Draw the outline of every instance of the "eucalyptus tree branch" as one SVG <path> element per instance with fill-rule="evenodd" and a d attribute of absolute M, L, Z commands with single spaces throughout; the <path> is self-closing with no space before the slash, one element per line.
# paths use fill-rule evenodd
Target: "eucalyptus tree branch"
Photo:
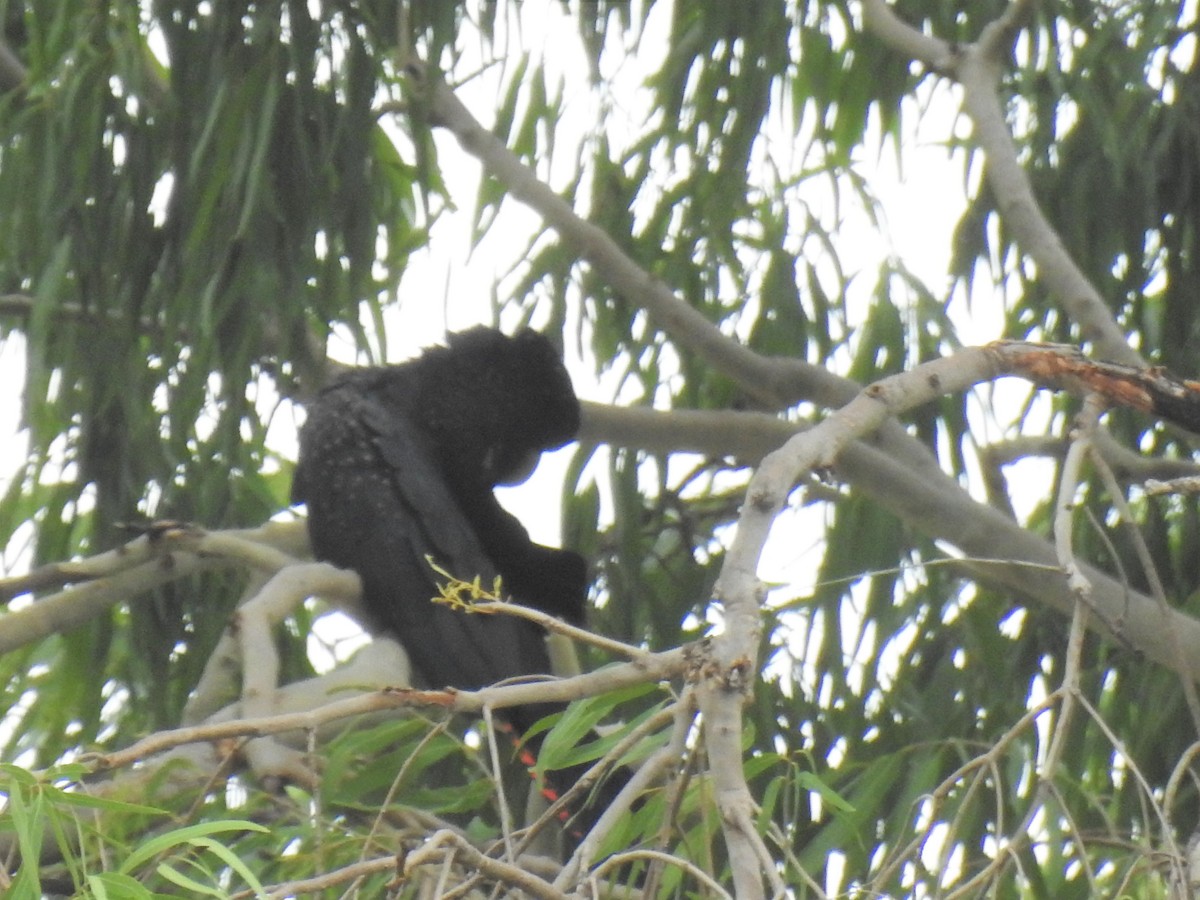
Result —
<path fill-rule="evenodd" d="M 272 628 L 313 593 L 344 605 L 356 605 L 361 595 L 361 581 L 356 573 L 340 569 L 327 563 L 313 562 L 284 565 L 236 611 L 225 631 L 239 651 L 242 680 L 241 691 L 243 714 L 250 719 L 270 714 L 279 684 L 279 659 Z M 254 773 L 260 777 L 279 777 L 316 788 L 320 782 L 303 753 L 269 738 L 259 738 L 246 743 L 244 754 Z M 206 666 L 206 675 L 212 670 Z M 403 685 L 410 681 L 406 676 Z"/>
<path fill-rule="evenodd" d="M 885 438 L 873 440 L 856 439 L 842 445 L 831 467 L 832 471 L 923 535 L 952 544 L 966 556 L 960 563 L 982 582 L 1012 590 L 1030 602 L 1043 603 L 1069 616 L 1074 604 L 1064 582 L 1046 577 L 1046 569 L 1058 569 L 1053 547 L 1043 538 L 1030 532 L 1005 514 L 972 498 L 953 477 L 935 467 L 916 467 Z M 660 411 L 584 404 L 584 437 L 651 451 L 691 451 L 712 455 L 728 453 L 745 465 L 753 465 L 798 433 L 811 433 L 811 428 L 758 413 L 734 412 Z M 1163 610 L 1149 597 L 1090 565 L 1080 564 L 1093 586 L 1093 601 L 1109 620 L 1122 622 L 1121 639 L 1160 664 L 1200 681 L 1200 656 L 1194 653 L 1180 660 L 1171 649 L 1173 632 L 1183 647 L 1200 647 L 1200 621 L 1175 609 Z M 951 358 L 973 368 L 990 352 L 989 348 L 971 348 Z M 896 377 L 920 381 L 927 370 L 923 367 Z M 857 432 L 864 437 L 878 417 Z M 981 378 L 989 369 L 976 369 Z"/>
<path fill-rule="evenodd" d="M 498 139 L 480 125 L 438 76 L 413 63 L 408 70 L 421 80 L 431 123 L 448 128 L 467 152 L 479 158 L 489 172 L 497 177 L 515 197 L 539 212 L 552 227 L 617 290 L 634 298 L 672 336 L 734 378 L 752 397 L 778 406 L 781 386 L 770 383 L 779 376 L 780 368 L 721 333 L 715 325 L 629 258 L 603 230 L 581 218 Z M 759 852 L 762 841 L 753 825 L 752 803 L 741 767 L 740 725 L 741 707 L 750 684 L 761 622 L 758 605 L 752 598 L 750 610 L 731 602 L 726 633 L 714 641 L 713 654 L 718 661 L 704 678 L 718 687 L 710 691 L 700 690 L 701 706 L 705 713 L 705 732 L 714 765 L 714 778 L 729 791 L 736 791 L 744 802 L 722 804 L 723 824 L 738 896 L 751 900 L 761 895 L 761 874 L 775 869 Z M 727 664 L 748 643 L 756 646 L 744 661 Z M 729 671 L 741 667 L 742 681 L 730 690 Z M 723 645 L 735 644 L 740 650 L 726 653 Z"/>
<path fill-rule="evenodd" d="M 0 654 L 9 652 L 22 646 L 42 640 L 53 634 L 65 633 L 102 614 L 113 606 L 135 597 L 148 595 L 151 590 L 194 573 L 220 570 L 228 566 L 216 560 L 183 555 L 166 566 L 159 560 L 148 561 L 46 597 L 21 609 L 10 612 L 0 620 Z"/>
<path fill-rule="evenodd" d="M 1073 546 L 1075 499 L 1082 481 L 1082 469 L 1091 447 L 1091 437 L 1103 409 L 1093 394 L 1086 398 L 1084 410 L 1078 415 L 1069 437 L 1069 444 L 1059 480 L 1052 531 L 1059 567 L 1066 576 L 1069 587 L 1077 601 L 1074 616 L 1078 616 L 1078 603 L 1091 607 L 1091 584 L 1079 567 Z M 1067 685 L 1069 691 L 1078 688 L 1076 683 Z"/>
<path fill-rule="evenodd" d="M 942 72 L 950 69 L 954 61 L 956 45 L 935 36 L 929 35 L 909 25 L 894 14 L 885 0 L 865 0 L 862 4 L 863 21 L 865 28 L 891 49 L 913 60 L 921 62 L 934 71 Z"/>
<path fill-rule="evenodd" d="M 394 872 L 397 866 L 397 858 L 393 855 L 360 860 L 348 865 L 324 871 L 315 876 L 264 886 L 265 893 L 259 893 L 253 890 L 240 891 L 230 895 L 231 900 L 258 900 L 263 897 L 273 900 L 315 894 L 333 889 L 350 882 L 356 882 L 378 873 Z"/>
<path fill-rule="evenodd" d="M 1108 429 L 1098 424 L 1091 439 L 1092 450 L 1111 470 L 1114 476 L 1125 482 L 1142 483 L 1157 479 L 1168 480 L 1200 475 L 1200 464 L 1190 459 L 1147 456 L 1118 442 Z M 987 465 L 1002 466 L 1033 457 L 1045 457 L 1061 460 L 1067 451 L 1069 442 L 1061 436 L 1051 435 L 1021 435 L 986 445 L 979 448 L 980 456 Z"/>
<path fill-rule="evenodd" d="M 1078 324 L 1084 339 L 1094 343 L 1098 357 L 1143 367 L 1146 363 L 1131 346 L 1103 298 L 1071 258 L 1058 235 L 1041 210 L 1027 175 L 1019 163 L 1016 146 L 1007 124 L 998 91 L 999 79 L 1010 55 L 1012 42 L 1032 9 L 1031 0 L 1016 0 L 1005 14 L 985 28 L 976 43 L 961 45 L 930 37 L 901 21 L 884 0 L 863 0 L 865 27 L 895 51 L 921 61 L 956 80 L 964 90 L 963 108 L 974 125 L 974 139 L 986 158 L 986 175 L 1000 213 L 1022 251 L 1037 264 L 1038 275 L 1074 322 Z"/>
<path fill-rule="evenodd" d="M 237 565 L 273 571 L 296 560 L 291 552 L 308 548 L 302 523 L 269 523 L 258 528 L 208 532 L 184 523 L 169 522 L 150 525 L 147 533 L 116 549 L 85 560 L 58 563 L 38 569 L 26 575 L 0 581 L 0 599 L 58 584 L 75 585 L 9 614 L 0 621 L 0 654 L 78 626 L 113 606 L 197 571 L 212 571 Z"/>
<path fill-rule="evenodd" d="M 556 889 L 549 883 L 520 866 L 488 857 L 471 845 L 461 836 L 451 830 L 443 830 L 432 835 L 422 846 L 408 854 L 403 860 L 403 872 L 406 877 L 413 875 L 420 866 L 454 861 L 470 870 L 478 871 L 492 879 L 544 900 L 567 900 L 567 895 Z"/>
<path fill-rule="evenodd" d="M 309 555 L 307 532 L 302 519 L 290 522 L 269 522 L 255 528 L 208 531 L 188 523 L 172 521 L 158 521 L 136 526 L 142 533 L 122 546 L 84 559 L 58 562 L 39 567 L 26 574 L 0 579 L 0 600 L 8 600 L 25 593 L 92 581 L 128 570 L 147 562 L 162 561 L 173 552 L 188 552 L 207 559 L 225 555 L 261 568 L 275 569 L 297 557 Z"/>
<path fill-rule="evenodd" d="M 378 638 L 367 643 L 343 663 L 323 674 L 282 685 L 276 688 L 263 716 L 263 721 L 272 721 L 275 716 L 300 715 L 321 709 L 334 700 L 350 700 L 407 686 L 411 681 L 411 666 L 407 655 L 399 643 L 389 638 Z M 322 743 L 344 732 L 345 726 L 341 716 L 323 714 L 318 721 L 295 729 L 268 732 L 291 747 L 302 748 L 307 741 L 307 735 L 312 734 Z M 212 711 L 202 719 L 182 722 L 179 734 L 186 728 L 210 726 L 218 727 L 248 719 L 243 701 L 239 698 L 233 702 Z M 378 710 L 356 714 L 356 722 L 366 725 L 384 721 L 395 714 L 390 704 L 382 704 Z"/>
<path fill-rule="evenodd" d="M 743 725 L 741 711 L 749 686 L 747 676 L 753 674 L 751 657 L 730 667 L 715 666 L 696 690 L 702 716 L 705 749 L 709 757 L 715 797 L 729 858 L 735 895 L 739 898 L 764 898 L 763 877 L 779 879 L 768 853 L 764 860 L 765 846 L 755 824 L 757 805 L 746 781 L 742 756 Z M 743 637 L 731 629 L 726 632 L 726 637 Z M 762 633 L 757 623 L 753 626 L 755 638 Z"/>
<path fill-rule="evenodd" d="M 122 750 L 90 755 L 87 759 L 96 771 L 122 767 L 183 744 L 223 740 L 242 737 L 259 737 L 293 731 L 311 731 L 327 723 L 367 713 L 410 708 L 430 708 L 456 712 L 480 713 L 485 706 L 495 709 L 544 702 L 567 702 L 635 685 L 672 679 L 680 676 L 690 665 L 688 655 L 696 652 L 694 646 L 648 654 L 636 661 L 618 664 L 570 678 L 493 686 L 471 691 L 450 689 L 428 690 L 392 687 L 326 703 L 318 707 L 254 718 L 239 718 L 158 732 Z"/>
<path fill-rule="evenodd" d="M 763 357 L 728 336 L 663 282 L 638 265 L 602 229 L 583 218 L 473 116 L 434 70 L 412 63 L 407 69 L 423 89 L 430 123 L 450 131 L 465 151 L 479 160 L 490 175 L 498 179 L 512 195 L 538 213 L 579 257 L 592 266 L 607 283 L 645 310 L 672 339 L 735 381 L 746 394 L 769 407 L 776 408 L 792 404 L 798 390 L 824 398 L 821 402 L 837 406 L 837 398 L 847 399 L 843 380 L 822 368 L 793 359 Z"/>

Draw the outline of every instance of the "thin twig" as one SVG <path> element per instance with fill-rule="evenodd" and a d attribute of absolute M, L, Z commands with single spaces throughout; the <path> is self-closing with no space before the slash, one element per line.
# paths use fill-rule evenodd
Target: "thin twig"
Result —
<path fill-rule="evenodd" d="M 1172 611 L 1156 566 L 1141 530 L 1137 525 L 1124 493 L 1111 470 L 1103 459 L 1094 454 L 1096 467 L 1110 497 L 1129 533 L 1150 593 L 1164 619 L 1170 616 Z M 1193 728 L 1200 736 L 1200 698 L 1197 694 L 1195 682 L 1191 678 L 1180 677 L 1180 683 L 1185 701 L 1193 722 Z M 1170 650 L 1176 657 L 1179 666 L 1184 665 L 1186 654 L 1177 633 L 1168 629 L 1167 636 Z"/>
<path fill-rule="evenodd" d="M 500 861 L 486 856 L 455 832 L 444 830 L 433 835 L 418 848 L 410 852 L 404 859 L 403 868 L 405 876 L 411 876 L 418 867 L 435 862 L 441 863 L 449 853 L 457 856 L 463 866 L 470 870 L 476 870 L 495 880 L 526 892 L 544 900 L 566 900 L 566 895 L 547 882 L 518 865 Z"/>

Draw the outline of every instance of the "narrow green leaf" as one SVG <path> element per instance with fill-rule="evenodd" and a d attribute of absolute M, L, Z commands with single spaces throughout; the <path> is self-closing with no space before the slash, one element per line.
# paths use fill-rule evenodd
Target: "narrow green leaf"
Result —
<path fill-rule="evenodd" d="M 192 845 L 208 850 L 224 862 L 227 866 L 235 871 L 255 893 L 259 897 L 265 896 L 263 886 L 244 861 L 225 845 L 208 837 L 191 839 Z M 261 828 L 265 832 L 269 830 L 265 828 Z"/>
<path fill-rule="evenodd" d="M 226 897 L 226 892 L 210 885 L 206 885 L 186 875 L 170 865 L 163 863 L 156 868 L 156 872 L 165 879 L 178 886 L 186 889 L 199 896 Z"/>
<path fill-rule="evenodd" d="M 123 861 L 118 871 L 129 873 L 133 872 L 159 854 L 185 844 L 194 843 L 212 834 L 245 831 L 268 833 L 269 829 L 254 822 L 243 820 L 221 820 L 209 822 L 202 822 L 180 828 L 155 837 L 140 846 Z"/>

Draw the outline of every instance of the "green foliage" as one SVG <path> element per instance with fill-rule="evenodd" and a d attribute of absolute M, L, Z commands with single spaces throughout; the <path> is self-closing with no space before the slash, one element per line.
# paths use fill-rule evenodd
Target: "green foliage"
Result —
<path fill-rule="evenodd" d="M 6 763 L 0 766 L 0 791 L 8 800 L 0 822 L 0 833 L 13 833 L 23 861 L 39 859 L 45 842 L 51 839 L 62 853 L 65 878 L 74 884 L 78 898 L 123 898 L 136 899 L 172 896 L 172 887 L 186 889 L 194 896 L 228 897 L 231 893 L 220 886 L 228 872 L 259 894 L 263 888 L 251 868 L 232 850 L 238 833 L 267 833 L 266 827 L 248 820 L 218 819 L 165 830 L 135 844 L 126 843 L 130 836 L 143 834 L 147 823 L 164 821 L 166 810 L 83 794 L 66 789 L 86 771 L 82 765 L 60 766 L 38 774 Z M 37 866 L 23 864 L 6 896 L 33 897 L 42 895 L 41 872 Z M 74 842 L 78 834 L 84 835 L 82 848 Z"/>
<path fill-rule="evenodd" d="M 366 847 L 386 853 L 414 846 L 424 837 L 403 814 L 409 808 L 459 823 L 481 840 L 497 836 L 496 787 L 490 775 L 486 749 L 472 748 L 455 732 L 421 717 L 404 717 L 373 726 L 351 728 L 322 748 L 322 788 L 316 797 L 294 788 L 274 796 L 247 785 L 240 786 L 241 798 L 219 792 L 196 805 L 193 798 L 171 798 L 164 806 L 185 802 L 187 819 L 172 819 L 169 809 L 84 794 L 73 789 L 88 767 L 76 763 L 38 772 L 0 763 L 0 791 L 9 801 L 0 817 L 0 836 L 13 835 L 22 860 L 37 859 L 48 842 L 55 846 L 62 860 L 52 867 L 22 866 L 5 896 L 38 896 L 43 877 L 59 886 L 70 882 L 75 896 L 144 898 L 176 895 L 228 897 L 243 887 L 258 893 L 269 879 L 297 878 L 355 864 Z M 653 796 L 610 839 L 613 849 L 651 836 L 663 813 L 662 797 Z M 640 688 L 594 698 L 570 716 L 590 722 L 649 689 Z M 569 743 L 578 736 L 569 728 L 551 730 L 542 759 L 561 753 L 554 765 L 576 762 Z M 366 882 L 380 890 L 384 879 L 376 876 Z M 415 878 L 409 890 L 417 890 L 421 879 Z M 256 820 L 271 818 L 270 829 Z"/>

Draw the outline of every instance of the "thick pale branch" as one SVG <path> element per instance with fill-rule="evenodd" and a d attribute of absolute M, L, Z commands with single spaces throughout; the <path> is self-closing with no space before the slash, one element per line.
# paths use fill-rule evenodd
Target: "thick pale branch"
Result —
<path fill-rule="evenodd" d="M 309 554 L 305 524 L 301 519 L 290 522 L 269 522 L 256 528 L 211 532 L 186 523 L 168 522 L 152 522 L 140 528 L 144 533 L 117 548 L 84 559 L 49 564 L 22 575 L 0 579 L 0 601 L 9 600 L 22 594 L 91 581 L 127 570 L 146 562 L 163 559 L 173 550 L 190 552 L 203 557 L 227 556 L 267 570 L 276 569 L 295 558 Z"/>
<path fill-rule="evenodd" d="M 925 34 L 897 17 L 884 0 L 862 0 L 863 24 L 868 30 L 892 49 L 937 71 L 949 69 L 953 63 L 955 48 L 950 42 Z"/>
<path fill-rule="evenodd" d="M 159 560 L 147 562 L 92 582 L 80 585 L 45 598 L 5 616 L 0 621 L 0 653 L 6 653 L 54 634 L 67 632 L 98 616 L 117 604 L 138 596 L 147 596 L 152 589 L 199 571 L 212 571 L 225 567 L 221 563 L 192 556 L 183 556 L 170 562 Z"/>
<path fill-rule="evenodd" d="M 1074 605 L 1064 580 L 1046 578 L 1046 571 L 1058 569 L 1053 546 L 999 511 L 973 499 L 956 480 L 936 467 L 915 467 L 887 441 L 879 444 L 858 439 L 843 444 L 832 470 L 919 532 L 954 546 L 967 558 L 961 563 L 983 582 L 1015 591 L 1027 601 L 1045 603 L 1069 616 Z M 758 413 L 661 412 L 641 409 L 620 409 L 589 404 L 585 408 L 585 432 L 594 438 L 611 440 L 612 444 L 664 452 L 672 449 L 721 456 L 735 446 L 738 460 L 750 466 L 795 435 L 800 426 Z M 1200 654 L 1180 660 L 1172 650 L 1172 632 L 1183 647 L 1200 647 L 1200 622 L 1175 610 L 1163 610 L 1149 597 L 1093 567 L 1081 563 L 1081 568 L 1093 587 L 1093 602 L 1103 618 L 1121 623 L 1120 639 L 1155 661 L 1193 679 L 1200 679 Z M 1005 367 L 984 362 L 979 349 L 967 351 L 979 376 Z M 925 368 L 896 377 L 925 381 L 925 391 L 930 389 Z M 863 436 L 883 412 L 860 424 Z M 786 483 L 789 489 L 799 475 L 798 469 Z M 953 384 L 960 388 L 971 379 L 955 379 Z M 814 459 L 828 458 L 818 447 Z M 953 383 L 947 380 L 940 388 L 948 391 Z M 867 398 L 868 407 L 879 401 Z"/>
<path fill-rule="evenodd" d="M 740 898 L 763 897 L 762 874 L 778 877 L 773 866 L 761 866 L 762 839 L 753 823 L 757 806 L 746 782 L 742 764 L 742 692 L 739 686 L 723 684 L 724 678 L 709 678 L 699 686 L 698 695 L 702 717 L 706 750 L 708 754 L 717 807 L 720 814 L 732 872 L 735 895 Z"/>
<path fill-rule="evenodd" d="M 346 605 L 357 604 L 361 593 L 361 582 L 357 574 L 322 562 L 290 564 L 278 570 L 235 614 L 227 630 L 234 638 L 240 651 L 242 675 L 242 703 L 244 716 L 255 718 L 270 715 L 279 683 L 279 660 L 272 633 L 274 626 L 313 593 Z M 315 782 L 311 769 L 298 751 L 270 739 L 256 739 L 247 744 L 244 754 L 258 777 L 278 776 L 297 783 Z M 406 671 L 402 684 L 408 684 L 410 680 Z"/>
<path fill-rule="evenodd" d="M 1001 371 L 998 361 L 989 351 L 976 350 L 924 365 L 915 371 L 877 382 L 812 430 L 792 436 L 786 444 L 766 456 L 752 477 L 735 536 L 717 580 L 716 592 L 726 608 L 726 632 L 714 649 L 716 664 L 701 692 L 708 752 L 725 748 L 720 760 L 714 760 L 714 778 L 718 780 L 717 800 L 731 857 L 738 897 L 761 896 L 758 836 L 745 825 L 753 820 L 752 799 L 739 764 L 729 765 L 728 747 L 740 753 L 741 735 L 740 705 L 733 700 L 748 689 L 757 661 L 762 626 L 761 603 L 764 590 L 757 576 L 760 557 L 774 522 L 790 492 L 804 472 L 832 467 L 843 449 L 858 438 L 869 435 L 898 412 L 929 401 L 946 391 L 959 391 L 983 379 L 996 377 Z"/>
<path fill-rule="evenodd" d="M 1001 375 L 1001 362 L 990 348 L 967 350 L 951 357 L 928 363 L 913 371 L 877 382 L 813 429 L 792 436 L 784 445 L 766 456 L 751 480 L 736 534 L 717 582 L 717 591 L 732 620 L 746 619 L 757 624 L 762 588 L 756 576 L 760 557 L 773 523 L 794 485 L 808 471 L 831 468 L 849 443 L 870 434 L 895 414 L 932 400 L 944 392 L 958 392 L 980 381 Z M 741 639 L 723 643 L 721 661 L 729 666 L 756 659 L 758 625 L 729 629 Z"/>
<path fill-rule="evenodd" d="M 489 174 L 497 178 L 511 194 L 541 215 L 575 253 L 594 267 L 604 280 L 650 314 L 656 324 L 670 334 L 672 339 L 735 381 L 748 395 L 773 408 L 788 404 L 801 383 L 805 392 L 830 397 L 841 390 L 840 380 L 821 368 L 792 359 L 769 359 L 734 341 L 658 279 L 639 266 L 602 229 L 582 218 L 494 135 L 483 127 L 436 74 L 412 65 L 426 89 L 431 122 L 450 131 L 466 152 L 479 159 Z"/>
<path fill-rule="evenodd" d="M 1106 428 L 1097 427 L 1092 439 L 1094 452 L 1098 453 L 1116 477 L 1126 482 L 1144 483 L 1148 493 L 1153 493 L 1149 485 L 1156 480 L 1180 479 L 1200 475 L 1200 464 L 1188 459 L 1146 456 L 1119 443 Z M 1061 460 L 1067 451 L 1068 443 L 1064 437 L 1051 435 L 1020 435 L 980 447 L 978 452 L 988 466 L 1004 466 L 1027 458 L 1044 457 Z"/>
<path fill-rule="evenodd" d="M 679 676 L 688 666 L 688 647 L 658 653 L 648 653 L 639 661 L 618 664 L 572 678 L 484 688 L 477 691 L 388 689 L 325 704 L 313 709 L 253 719 L 248 718 L 159 732 L 123 750 L 89 757 L 95 770 L 119 768 L 180 745 L 200 741 L 217 741 L 243 737 L 259 737 L 297 730 L 311 731 L 329 722 L 379 711 L 412 708 L 438 708 L 453 712 L 480 713 L 485 706 L 495 709 L 544 702 L 567 702 L 634 685 L 666 680 Z"/>
<path fill-rule="evenodd" d="M 155 530 L 119 548 L 86 560 L 55 564 L 0 584 L 0 596 L 13 596 L 39 586 L 77 582 L 75 586 L 46 597 L 0 619 L 0 653 L 70 630 L 118 604 L 139 596 L 148 596 L 149 590 L 196 572 L 216 570 L 239 564 L 271 572 L 295 561 L 291 551 L 307 549 L 302 523 L 271 523 L 255 529 L 208 532 L 193 526 L 162 522 Z"/>

